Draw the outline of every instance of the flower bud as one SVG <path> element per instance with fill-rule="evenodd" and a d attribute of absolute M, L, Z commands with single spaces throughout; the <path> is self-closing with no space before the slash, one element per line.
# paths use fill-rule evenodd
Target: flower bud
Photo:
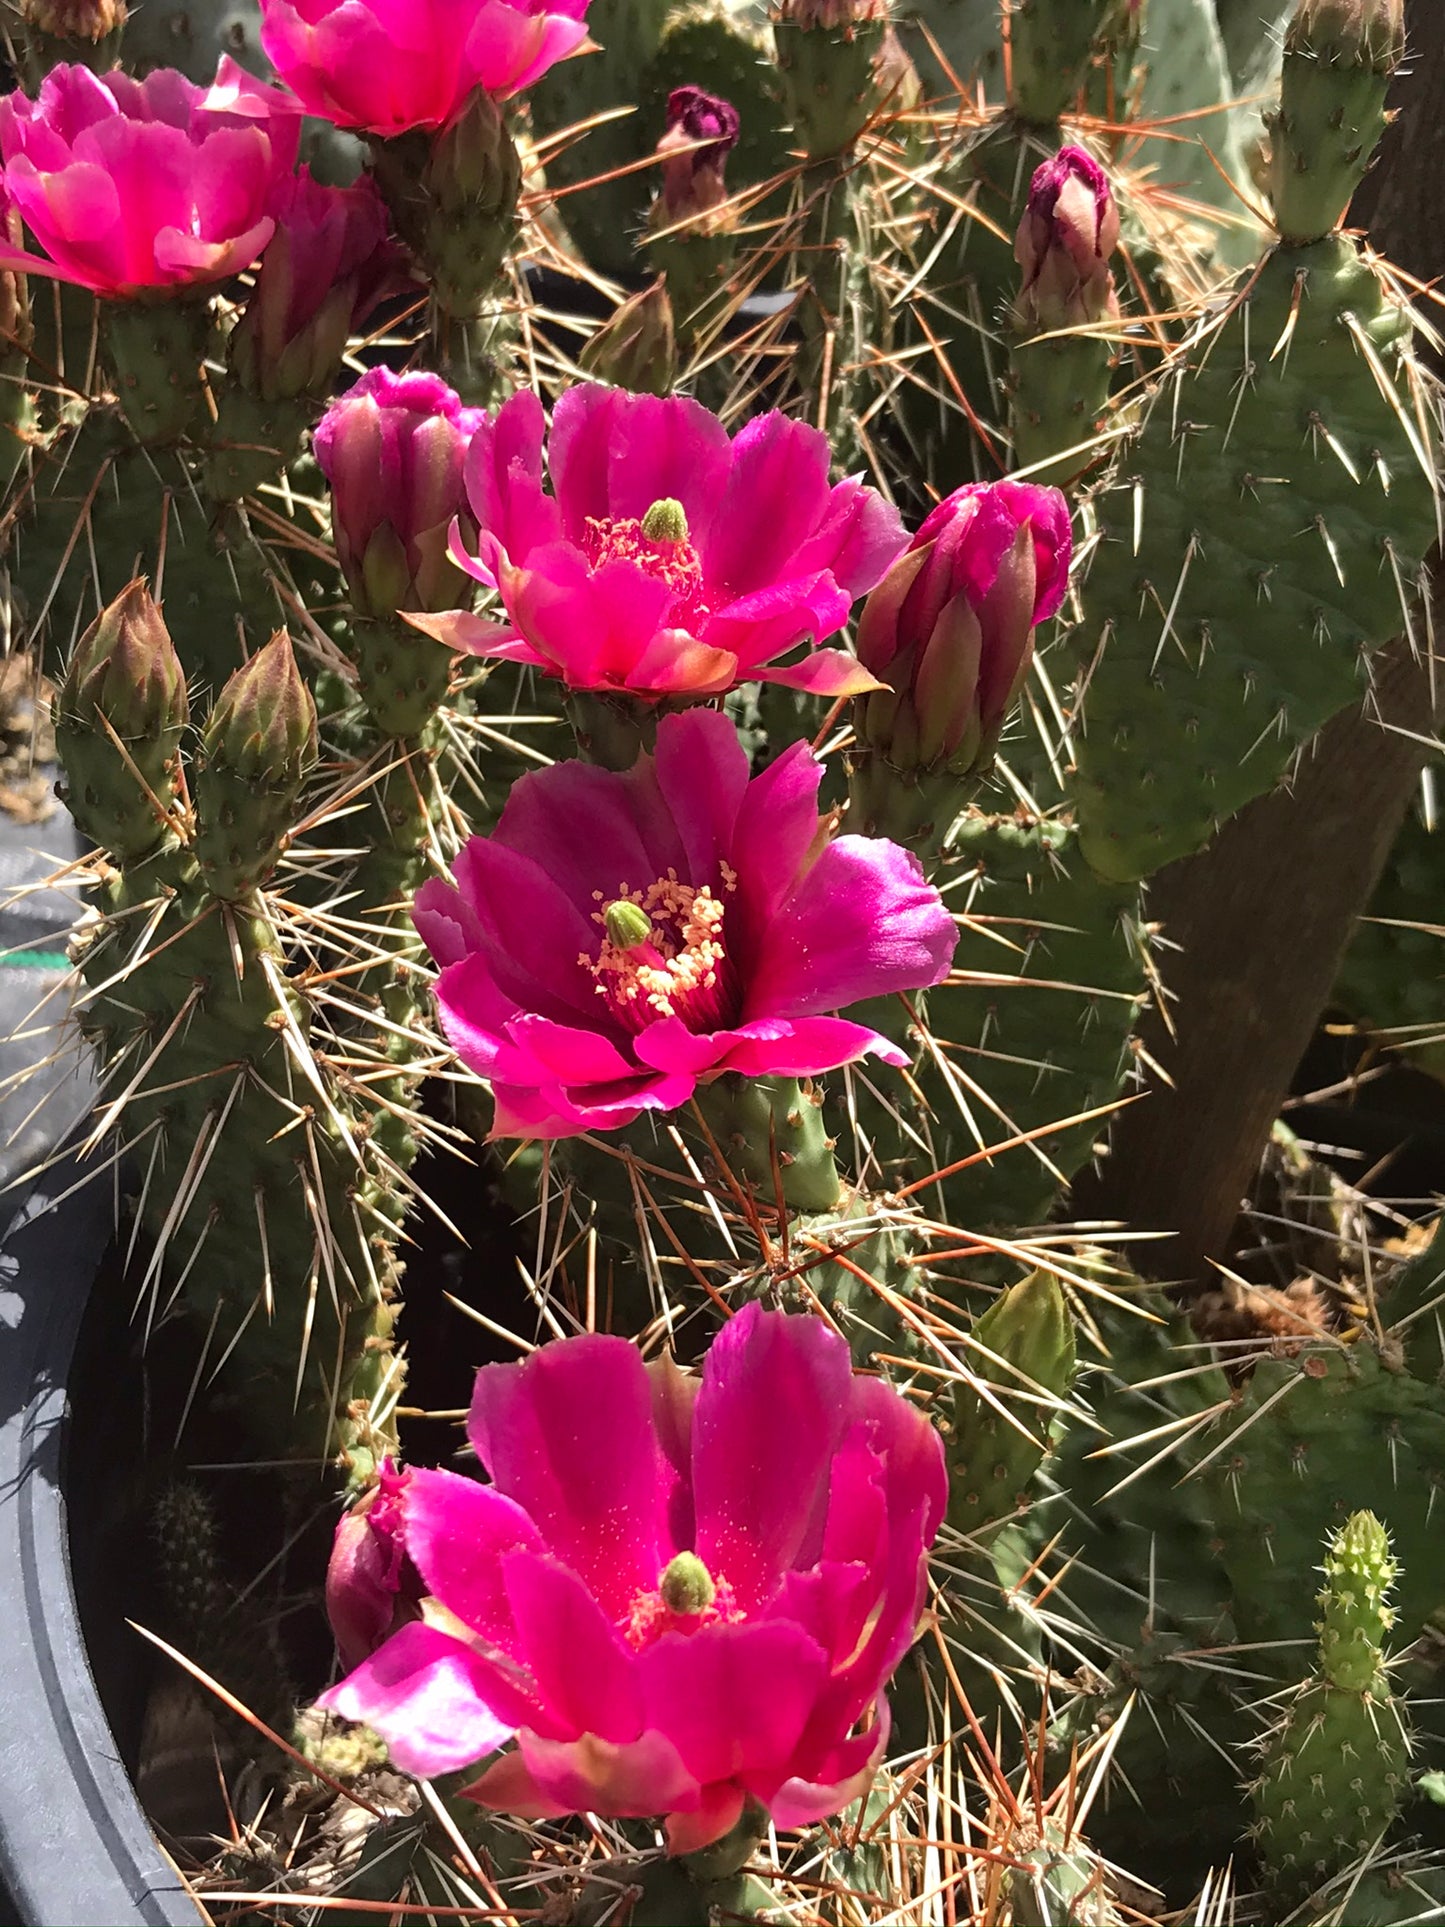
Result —
<path fill-rule="evenodd" d="M 1034 627 L 1057 610 L 1065 589 L 1072 550 L 1068 506 L 1057 490 L 1005 482 L 963 487 L 937 507 L 865 605 L 857 636 L 858 658 L 890 688 L 858 700 L 859 741 L 899 769 L 924 769 L 943 764 L 958 777 L 985 769 L 1031 658 Z"/>
<path fill-rule="evenodd" d="M 265 777 L 278 786 L 293 786 L 314 763 L 317 752 L 317 717 L 313 697 L 297 665 L 288 633 L 281 629 L 227 681 L 202 731 L 202 746 L 208 762 L 222 762 L 239 775 L 252 779 Z"/>
<path fill-rule="evenodd" d="M 423 1585 L 405 1550 L 402 1498 L 408 1474 L 395 1471 L 388 1460 L 381 1467 L 377 1489 L 339 1520 L 325 1582 L 326 1609 L 343 1665 L 354 1669 L 386 1640 L 399 1624 L 418 1617 Z"/>
<path fill-rule="evenodd" d="M 228 343 L 228 365 L 247 391 L 268 401 L 329 393 L 348 338 L 385 296 L 406 286 L 405 256 L 389 236 L 386 209 L 368 176 L 349 189 L 319 184 L 305 168 L 285 183 L 273 206 L 277 229 L 262 258 L 244 314 Z"/>
<path fill-rule="evenodd" d="M 1015 312 L 1020 333 L 1035 334 L 1071 327 L 1096 325 L 1119 312 L 1108 260 L 1118 242 L 1120 227 L 1116 205 L 1105 172 L 1091 156 L 1076 146 L 1066 146 L 1036 170 L 1013 250 L 1022 272 L 1022 286 Z"/>
<path fill-rule="evenodd" d="M 123 26 L 127 16 L 126 0 L 19 0 L 20 15 L 26 26 L 57 39 L 74 39 L 97 43 Z"/>
<path fill-rule="evenodd" d="M 178 748 L 189 713 L 185 677 L 160 611 L 139 579 L 110 604 L 76 644 L 56 698 L 55 723 L 60 758 L 65 770 L 71 811 L 83 832 L 122 862 L 147 856 L 168 833 L 178 792 Z"/>
<path fill-rule="evenodd" d="M 60 691 L 59 706 L 66 715 L 89 721 L 99 714 L 127 745 L 155 736 L 177 738 L 189 717 L 184 673 L 160 611 L 141 578 L 132 582 L 101 614 L 76 644 Z"/>
<path fill-rule="evenodd" d="M 299 795 L 317 756 L 317 719 L 313 698 L 296 664 L 289 636 L 283 629 L 227 680 L 203 728 L 194 779 L 195 855 L 212 893 L 226 900 L 239 899 L 265 879 L 283 851 L 296 817 Z"/>
<path fill-rule="evenodd" d="M 1404 0 L 1301 0 L 1286 36 L 1286 47 L 1332 62 L 1363 67 L 1375 72 L 1391 74 L 1405 53 Z"/>
<path fill-rule="evenodd" d="M 728 199 L 724 176 L 727 157 L 738 141 L 740 124 L 738 112 L 729 102 L 694 85 L 674 89 L 668 99 L 666 130 L 656 150 L 663 163 L 663 180 L 653 226 L 701 219 L 721 206 Z"/>
<path fill-rule="evenodd" d="M 462 476 L 467 448 L 483 414 L 469 407 L 438 377 L 418 372 L 399 377 L 377 367 L 332 405 L 314 433 L 315 454 L 331 487 L 335 546 L 358 615 L 384 617 L 402 610 L 435 611 L 461 606 L 471 594 L 469 579 L 447 557 L 447 541 L 452 519 L 468 514 Z"/>
<path fill-rule="evenodd" d="M 579 359 L 585 372 L 596 379 L 638 394 L 669 395 L 676 381 L 678 368 L 673 311 L 664 275 L 660 275 L 647 289 L 623 302 L 587 342 Z"/>

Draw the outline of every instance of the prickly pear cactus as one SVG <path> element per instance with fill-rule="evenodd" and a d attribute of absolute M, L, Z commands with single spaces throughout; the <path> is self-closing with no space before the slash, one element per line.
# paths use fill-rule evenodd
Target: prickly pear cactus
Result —
<path fill-rule="evenodd" d="M 1251 1790 L 1256 1815 L 1255 1838 L 1269 1877 L 1277 1889 L 1303 1891 L 1372 1849 L 1394 1819 L 1406 1790 L 1410 1737 L 1405 1717 L 1391 1690 L 1383 1644 L 1396 1619 L 1386 1601 L 1397 1575 L 1388 1534 L 1372 1512 L 1353 1514 L 1330 1543 L 1324 1564 L 1317 1676 L 1296 1691 L 1261 1749 L 1261 1770 Z"/>
<path fill-rule="evenodd" d="M 1350 240 L 1334 236 L 1305 247 L 1274 249 L 1181 349 L 1152 398 L 1143 428 L 1095 505 L 1100 535 L 1088 579 L 1085 621 L 1075 638 L 1083 711 L 1076 786 L 1081 849 L 1104 877 L 1141 877 L 1204 843 L 1216 825 L 1283 777 L 1294 754 L 1331 715 L 1367 691 L 1369 654 L 1411 622 L 1418 573 L 1435 534 L 1429 406 L 1412 359 L 1409 309 Z"/>

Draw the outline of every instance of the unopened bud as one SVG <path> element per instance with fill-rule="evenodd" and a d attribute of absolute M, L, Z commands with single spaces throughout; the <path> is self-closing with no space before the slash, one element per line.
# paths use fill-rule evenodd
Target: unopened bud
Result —
<path fill-rule="evenodd" d="M 296 664 L 289 637 L 283 629 L 227 680 L 204 726 L 194 785 L 196 858 L 213 894 L 228 901 L 242 897 L 271 872 L 294 825 L 297 800 L 318 752 L 315 704 Z"/>
<path fill-rule="evenodd" d="M 660 1598 L 669 1611 L 680 1616 L 693 1617 L 705 1611 L 716 1598 L 716 1586 L 704 1562 L 694 1553 L 685 1551 L 675 1555 L 663 1572 L 659 1586 Z"/>
<path fill-rule="evenodd" d="M 1302 0 L 1286 34 L 1286 50 L 1311 54 L 1317 59 L 1364 68 L 1379 73 L 1392 73 L 1405 54 L 1404 0 Z"/>
<path fill-rule="evenodd" d="M 1072 552 L 1068 507 L 1058 490 L 1006 482 L 965 486 L 940 504 L 867 601 L 859 626 L 856 650 L 865 667 L 888 683 L 889 689 L 858 699 L 857 726 L 860 741 L 899 771 L 944 766 L 960 777 L 985 769 L 1031 658 L 1034 628 L 1059 608 Z"/>
<path fill-rule="evenodd" d="M 266 777 L 279 786 L 293 786 L 315 762 L 317 751 L 317 720 L 314 699 L 297 665 L 289 635 L 282 629 L 227 680 L 202 731 L 202 745 L 208 764 L 223 763 L 237 775 L 250 779 Z"/>
<path fill-rule="evenodd" d="M 57 747 L 66 773 L 71 811 L 82 831 L 121 862 L 147 857 L 171 830 L 179 780 L 178 748 L 189 713 L 185 677 L 161 614 L 142 581 L 136 580 L 107 607 L 76 644 L 55 701 Z"/>
<path fill-rule="evenodd" d="M 1015 315 L 1021 332 L 1031 334 L 1099 323 L 1119 310 L 1108 261 L 1120 237 L 1119 213 L 1104 169 L 1088 154 L 1076 146 L 1066 146 L 1036 170 L 1013 249 L 1023 277 Z"/>
<path fill-rule="evenodd" d="M 585 373 L 625 390 L 662 397 L 671 393 L 677 377 L 678 367 L 673 310 L 664 275 L 660 275 L 650 286 L 621 304 L 606 323 L 591 336 L 579 357 Z"/>
<path fill-rule="evenodd" d="M 154 735 L 177 736 L 189 717 L 184 673 L 160 611 L 141 579 L 136 579 L 106 608 L 76 644 L 59 695 L 59 707 L 65 714 L 89 722 L 99 713 L 123 741 L 142 741 Z"/>
<path fill-rule="evenodd" d="M 127 17 L 127 0 L 19 0 L 19 11 L 26 26 L 57 39 L 75 39 L 96 43 L 120 29 Z"/>

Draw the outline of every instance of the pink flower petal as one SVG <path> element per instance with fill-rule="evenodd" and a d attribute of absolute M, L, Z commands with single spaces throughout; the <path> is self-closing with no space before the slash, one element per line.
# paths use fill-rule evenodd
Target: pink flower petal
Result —
<path fill-rule="evenodd" d="M 720 1061 L 723 1068 L 753 1077 L 813 1077 L 871 1054 L 902 1069 L 908 1062 L 908 1056 L 886 1037 L 864 1026 L 840 1018 L 808 1017 L 788 1021 L 779 1035 L 755 1039 L 737 1032 Z"/>
<path fill-rule="evenodd" d="M 526 1512 L 499 1492 L 472 1479 L 443 1470 L 413 1469 L 408 1473 L 402 1497 L 406 1551 L 422 1576 L 428 1592 L 460 1621 L 507 1655 L 517 1656 L 517 1633 L 503 1575 L 505 1556 L 518 1548 L 541 1549 L 542 1536 Z"/>
<path fill-rule="evenodd" d="M 747 994 L 747 1014 L 785 1014 L 794 1018 L 842 1008 L 865 999 L 940 982 L 948 972 L 958 937 L 951 917 L 912 854 L 886 841 L 845 835 L 832 842 L 808 871 L 781 913 L 769 925 Z"/>
<path fill-rule="evenodd" d="M 675 1856 L 696 1852 L 723 1838 L 740 1820 L 746 1795 L 743 1788 L 731 1782 L 722 1782 L 702 1789 L 699 1804 L 693 1809 L 669 1811 L 666 1818 L 666 1833 L 669 1854 Z"/>
<path fill-rule="evenodd" d="M 821 523 L 792 557 L 791 568 L 798 574 L 825 569 L 854 598 L 866 593 L 879 583 L 890 565 L 908 545 L 909 539 L 898 510 L 876 491 L 854 476 L 832 488 Z"/>
<path fill-rule="evenodd" d="M 468 499 L 480 529 L 497 539 L 513 564 L 522 564 L 533 548 L 560 539 L 561 527 L 558 505 L 543 491 L 542 458 L 545 424 L 541 403 L 531 390 L 521 389 L 505 403 L 494 418 L 483 421 L 469 444 L 465 473 Z"/>
<path fill-rule="evenodd" d="M 876 1721 L 867 1733 L 842 1742 L 823 1758 L 811 1779 L 792 1776 L 768 1793 L 768 1805 L 776 1826 L 786 1829 L 805 1827 L 841 1811 L 865 1795 L 886 1750 L 890 1721 L 886 1697 L 879 1695 Z"/>
<path fill-rule="evenodd" d="M 652 1729 L 630 1743 L 614 1744 L 590 1734 L 571 1742 L 554 1742 L 525 1730 L 519 1736 L 519 1746 L 533 1785 L 561 1812 L 594 1812 L 617 1817 L 649 1817 L 672 1807 L 692 1807 L 701 1797 L 695 1778 L 688 1772 L 669 1737 Z M 518 1811 L 507 1801 L 505 1810 Z"/>
<path fill-rule="evenodd" d="M 792 562 L 825 518 L 830 498 L 828 443 L 822 432 L 775 411 L 750 421 L 733 441 L 731 470 L 703 556 L 705 580 L 731 600 L 795 574 Z"/>
<path fill-rule="evenodd" d="M 758 680 L 796 689 L 812 695 L 830 698 L 860 695 L 884 686 L 856 657 L 843 650 L 819 649 L 812 651 L 798 662 L 786 667 L 763 667 L 753 671 Z"/>
<path fill-rule="evenodd" d="M 730 1054 L 730 1032 L 691 1033 L 680 1018 L 673 1016 L 651 1024 L 638 1034 L 633 1044 L 634 1053 L 644 1063 L 661 1071 L 682 1073 L 694 1078 L 711 1069 Z"/>
<path fill-rule="evenodd" d="M 486 1366 L 478 1373 L 468 1434 L 499 1490 L 520 1504 L 540 1529 L 549 1548 L 586 1583 L 615 1623 L 626 1619 L 637 1593 L 654 1591 L 662 1568 L 666 1526 L 659 1489 L 662 1460 L 652 1421 L 652 1389 L 640 1353 L 623 1339 L 591 1334 L 562 1345 L 542 1347 L 521 1364 Z"/>
<path fill-rule="evenodd" d="M 737 816 L 749 783 L 749 763 L 732 722 L 716 711 L 694 708 L 670 719 L 668 728 L 659 732 L 655 757 L 656 782 L 682 842 L 683 862 L 678 873 L 700 882 L 716 879 L 731 848 Z"/>
<path fill-rule="evenodd" d="M 662 1499 L 668 1532 L 661 1550 L 667 1561 L 679 1550 L 691 1549 L 695 1541 L 695 1522 L 691 1486 L 692 1422 L 701 1380 L 696 1374 L 682 1372 L 669 1353 L 647 1365 L 652 1397 L 653 1422 L 662 1458 Z"/>
<path fill-rule="evenodd" d="M 642 1695 L 634 1656 L 579 1576 L 556 1560 L 528 1551 L 502 1555 L 506 1592 L 521 1638 L 522 1654 L 550 1714 L 572 1738 L 588 1733 L 610 1743 L 636 1741 L 643 1727 Z"/>
<path fill-rule="evenodd" d="M 502 1746 L 515 1727 L 493 1711 L 486 1691 L 492 1680 L 479 1658 L 457 1640 L 418 1621 L 405 1625 L 357 1669 L 322 1696 L 318 1704 L 346 1718 L 371 1725 L 386 1741 L 393 1760 L 403 1771 L 426 1777 L 456 1770 Z"/>
<path fill-rule="evenodd" d="M 851 1362 L 847 1343 L 820 1320 L 765 1312 L 753 1303 L 731 1320 L 714 1340 L 706 1361 L 693 1424 L 693 1483 L 697 1522 L 697 1552 L 712 1573 L 727 1578 L 740 1604 L 748 1610 L 764 1602 L 801 1553 L 815 1515 L 825 1502 L 828 1467 L 842 1431 L 851 1388 Z"/>
<path fill-rule="evenodd" d="M 779 1620 L 732 1626 L 709 1625 L 692 1634 L 668 1633 L 637 1656 L 649 1723 L 672 1739 L 688 1771 L 703 1784 L 730 1779 L 742 1774 L 786 1773 L 828 1671 L 824 1651 L 800 1627 Z"/>

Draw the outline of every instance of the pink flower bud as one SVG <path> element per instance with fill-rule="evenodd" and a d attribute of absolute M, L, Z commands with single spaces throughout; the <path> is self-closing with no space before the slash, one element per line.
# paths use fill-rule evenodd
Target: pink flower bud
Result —
<path fill-rule="evenodd" d="M 332 489 L 335 546 L 358 614 L 384 617 L 400 610 L 433 611 L 454 608 L 470 598 L 467 577 L 452 565 L 446 554 L 449 526 L 467 509 L 463 475 L 467 447 L 485 415 L 465 405 L 439 377 L 421 372 L 400 376 L 378 367 L 332 405 L 314 433 L 314 451 Z"/>
<path fill-rule="evenodd" d="M 724 177 L 726 158 L 738 141 L 740 123 L 737 111 L 730 103 L 695 86 L 675 88 L 668 99 L 666 130 L 656 149 L 664 164 L 660 212 L 668 224 L 707 214 L 727 199 Z"/>
<path fill-rule="evenodd" d="M 305 169 L 284 183 L 272 204 L 277 230 L 262 260 L 243 319 L 230 339 L 230 365 L 249 391 L 268 401 L 328 391 L 344 352 L 346 340 L 383 297 L 406 286 L 405 255 L 389 237 L 386 210 L 369 177 L 346 189 L 321 185 Z"/>
<path fill-rule="evenodd" d="M 349 1667 L 359 1666 L 401 1625 L 418 1616 L 423 1585 L 404 1548 L 403 1494 L 410 1474 L 396 1471 L 388 1459 L 381 1467 L 378 1487 L 339 1520 L 325 1582 L 326 1609 L 342 1660 Z"/>
<path fill-rule="evenodd" d="M 937 507 L 865 605 L 857 636 L 858 658 L 896 693 L 865 698 L 860 706 L 860 736 L 901 769 L 946 763 L 960 775 L 986 764 L 1031 659 L 1034 628 L 1058 610 L 1066 585 L 1073 546 L 1067 504 L 1057 489 L 1007 482 L 962 487 Z"/>
<path fill-rule="evenodd" d="M 1068 145 L 1036 171 L 1015 243 L 1015 256 L 1024 274 L 1017 310 L 1021 327 L 1034 334 L 1072 326 L 1095 325 L 1119 311 L 1108 260 L 1119 240 L 1119 216 L 1104 169 L 1081 149 Z"/>

